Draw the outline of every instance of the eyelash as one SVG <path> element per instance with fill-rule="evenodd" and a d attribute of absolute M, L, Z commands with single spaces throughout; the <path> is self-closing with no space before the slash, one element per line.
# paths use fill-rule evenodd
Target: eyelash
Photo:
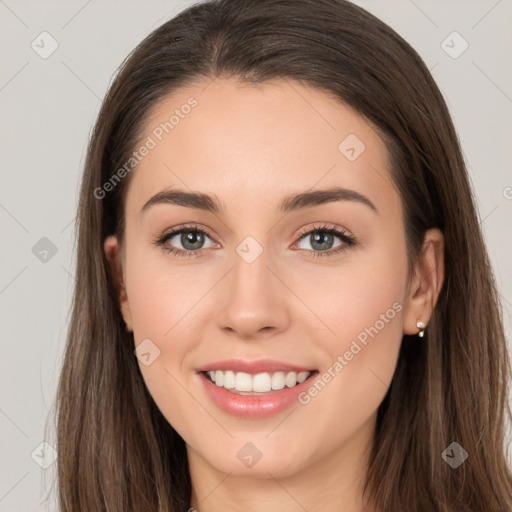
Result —
<path fill-rule="evenodd" d="M 343 244 L 334 249 L 323 251 L 316 251 L 300 249 L 304 251 L 313 253 L 311 257 L 318 257 L 333 256 L 340 253 L 357 244 L 355 237 L 348 234 L 346 230 L 324 225 L 314 225 L 313 228 L 301 231 L 299 241 L 314 233 L 320 232 L 334 235 L 341 239 Z M 211 238 L 208 231 L 201 228 L 196 224 L 180 226 L 168 233 L 162 235 L 152 242 L 166 252 L 174 254 L 177 257 L 194 257 L 204 249 L 200 249 L 189 251 L 184 251 L 165 244 L 169 239 L 178 234 L 185 232 L 198 232 L 206 235 Z"/>

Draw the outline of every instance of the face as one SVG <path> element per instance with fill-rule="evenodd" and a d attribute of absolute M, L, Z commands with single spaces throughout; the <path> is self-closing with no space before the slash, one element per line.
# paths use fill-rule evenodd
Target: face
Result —
<path fill-rule="evenodd" d="M 124 243 L 120 254 L 116 239 L 108 238 L 104 249 L 121 265 L 123 286 L 120 298 L 124 318 L 133 331 L 143 378 L 160 411 L 187 443 L 189 458 L 218 471 L 241 475 L 284 477 L 320 465 L 326 467 L 344 458 L 360 456 L 372 440 L 377 410 L 391 382 L 403 333 L 417 333 L 416 320 L 427 320 L 408 284 L 406 249 L 401 199 L 392 184 L 386 147 L 377 133 L 361 115 L 322 92 L 285 80 L 257 86 L 243 85 L 229 78 L 188 85 L 162 100 L 151 112 L 142 141 L 149 149 L 133 171 L 126 198 Z M 206 194 L 209 198 L 186 196 L 192 193 Z"/>

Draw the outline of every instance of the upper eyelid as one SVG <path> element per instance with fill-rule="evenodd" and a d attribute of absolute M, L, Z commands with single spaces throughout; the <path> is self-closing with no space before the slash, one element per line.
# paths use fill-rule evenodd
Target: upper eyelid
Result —
<path fill-rule="evenodd" d="M 326 231 L 331 230 L 339 232 L 347 236 L 352 236 L 350 231 L 346 228 L 333 225 L 329 223 L 318 223 L 318 222 L 311 226 L 299 231 L 299 235 L 307 235 L 311 233 L 317 231 Z"/>
<path fill-rule="evenodd" d="M 173 237 L 183 232 L 192 231 L 196 231 L 201 232 L 209 236 L 213 240 L 214 238 L 211 233 L 207 228 L 197 225 L 184 225 L 182 226 L 178 226 L 169 230 L 168 232 L 165 232 L 158 238 L 163 239 L 168 239 Z"/>

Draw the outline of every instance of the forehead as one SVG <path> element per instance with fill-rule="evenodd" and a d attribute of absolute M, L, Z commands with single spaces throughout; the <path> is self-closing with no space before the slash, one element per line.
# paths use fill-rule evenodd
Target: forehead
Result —
<path fill-rule="evenodd" d="M 259 84 L 243 84 L 233 79 L 217 78 L 190 84 L 175 91 L 155 104 L 147 116 L 139 146 L 144 144 L 151 148 L 136 166 L 127 197 L 127 205 L 140 210 L 149 197 L 164 189 L 176 187 L 215 194 L 225 204 L 238 202 L 238 209 L 244 205 L 261 209 L 266 205 L 277 204 L 285 194 L 314 187 L 341 186 L 359 190 L 377 204 L 396 203 L 397 199 L 390 175 L 387 149 L 374 128 L 361 114 L 320 90 L 285 79 Z"/>

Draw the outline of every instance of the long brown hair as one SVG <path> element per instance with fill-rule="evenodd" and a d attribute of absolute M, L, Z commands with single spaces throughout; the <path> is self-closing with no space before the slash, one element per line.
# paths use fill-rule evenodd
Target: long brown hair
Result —
<path fill-rule="evenodd" d="M 445 101 L 420 57 L 395 31 L 363 9 L 343 0 L 215 0 L 194 5 L 159 27 L 140 43 L 124 62 L 106 96 L 90 140 L 81 187 L 78 215 L 76 283 L 65 356 L 56 399 L 59 500 L 62 512 L 128 511 L 183 512 L 190 506 L 191 485 L 184 441 L 163 417 L 144 384 L 134 352 L 133 334 L 126 331 L 119 309 L 118 292 L 103 249 L 103 240 L 113 233 L 122 241 L 124 229 L 124 199 L 130 174 L 101 198 L 97 192 L 129 158 L 140 138 L 149 109 L 170 92 L 195 80 L 233 77 L 251 84 L 282 78 L 312 86 L 355 108 L 379 130 L 392 158 L 392 178 L 403 202 L 409 270 L 417 259 L 426 229 L 438 227 L 445 235 L 445 281 L 423 341 L 404 334 L 396 371 L 386 396 L 378 410 L 376 435 L 364 492 L 382 512 L 501 512 L 512 510 L 512 476 L 507 461 L 505 421 L 511 417 L 507 399 L 510 368 L 497 288 L 484 244 L 460 147 Z M 454 470 L 440 455 L 454 441 L 468 451 L 468 459 Z"/>

